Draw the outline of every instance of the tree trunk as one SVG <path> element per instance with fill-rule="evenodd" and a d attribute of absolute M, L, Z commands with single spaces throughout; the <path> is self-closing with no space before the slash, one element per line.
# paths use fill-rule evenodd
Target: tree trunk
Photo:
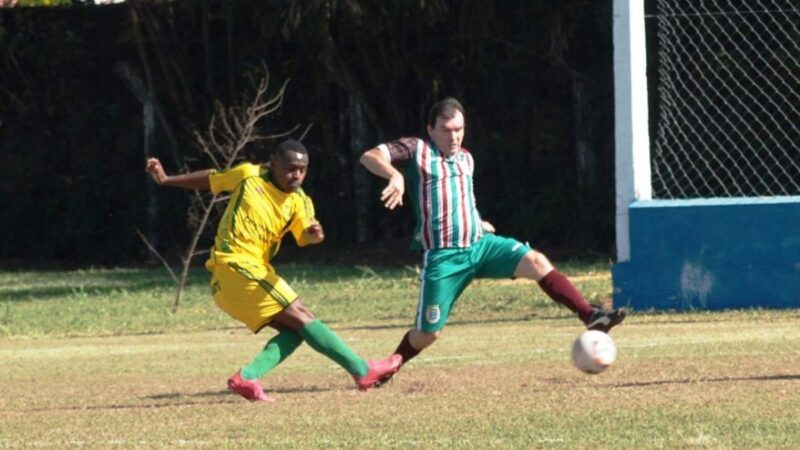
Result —
<path fill-rule="evenodd" d="M 158 243 L 158 236 L 156 232 L 158 213 L 158 202 L 157 185 L 149 179 L 146 185 L 147 192 L 146 225 L 145 234 L 150 243 L 156 248 Z M 155 115 L 153 105 L 150 100 L 150 96 L 146 96 L 146 100 L 143 104 L 143 110 L 142 108 L 144 134 L 143 138 L 144 142 L 144 159 L 150 158 L 154 154 L 155 144 Z M 153 254 L 149 253 L 148 262 L 153 262 L 156 260 Z M 144 175 L 149 178 L 151 176 L 143 171 Z"/>
<path fill-rule="evenodd" d="M 145 235 L 147 240 L 153 248 L 157 248 L 157 234 L 155 230 L 157 225 L 158 209 L 157 185 L 150 180 L 150 175 L 144 171 L 144 159 L 154 156 L 155 142 L 155 128 L 156 124 L 155 111 L 151 96 L 147 89 L 143 80 L 124 63 L 116 67 L 117 72 L 127 83 L 129 88 L 134 95 L 142 104 L 143 138 L 143 149 L 142 174 L 149 179 L 145 182 L 147 200 L 145 226 Z M 148 262 L 155 262 L 155 255 L 148 251 Z"/>
<path fill-rule="evenodd" d="M 581 190 L 590 190 L 594 188 L 597 182 L 596 157 L 592 144 L 591 102 L 586 81 L 579 77 L 573 77 L 572 88 L 575 148 L 577 167 L 577 183 Z"/>
<path fill-rule="evenodd" d="M 370 225 L 372 221 L 370 215 L 370 202 L 373 201 L 370 191 L 371 177 L 367 170 L 359 166 L 358 160 L 361 153 L 367 149 L 367 132 L 364 111 L 355 94 L 349 92 L 347 106 L 350 129 L 349 129 L 351 148 L 356 166 L 354 170 L 355 229 L 357 243 L 363 243 L 371 238 Z"/>
<path fill-rule="evenodd" d="M 596 213 L 598 210 L 597 197 L 598 185 L 598 173 L 597 157 L 598 145 L 595 140 L 593 132 L 593 108 L 591 86 L 585 78 L 578 76 L 573 76 L 572 81 L 573 117 L 574 121 L 573 128 L 575 143 L 577 193 L 576 208 L 581 212 L 576 219 L 580 229 L 588 230 L 597 227 Z M 590 246 L 594 244 L 589 237 L 592 233 L 583 233 L 581 239 L 581 246 Z"/>
<path fill-rule="evenodd" d="M 206 84 L 206 90 L 205 97 L 213 99 L 217 98 L 213 76 L 213 65 L 210 38 L 209 22 L 211 13 L 208 2 L 204 1 L 201 6 L 200 20 L 201 22 L 202 37 L 204 57 L 204 62 L 206 70 L 206 74 L 205 78 Z M 207 109 L 212 110 L 214 106 L 208 105 Z"/>
<path fill-rule="evenodd" d="M 234 3 L 225 1 L 223 5 L 225 17 L 226 31 L 226 43 L 227 53 L 226 57 L 229 94 L 230 98 L 233 99 L 237 97 L 238 93 L 237 84 L 235 78 L 236 73 L 235 68 L 235 45 L 234 32 L 235 28 L 233 11 Z"/>

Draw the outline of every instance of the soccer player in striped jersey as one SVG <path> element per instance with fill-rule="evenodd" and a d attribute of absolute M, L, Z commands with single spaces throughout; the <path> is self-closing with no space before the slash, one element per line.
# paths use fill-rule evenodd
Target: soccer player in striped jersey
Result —
<path fill-rule="evenodd" d="M 438 338 L 458 297 L 474 278 L 526 278 L 535 280 L 549 297 L 573 311 L 588 328 L 607 332 L 625 319 L 625 308 L 608 310 L 589 304 L 565 276 L 556 270 L 545 255 L 514 239 L 496 235 L 494 227 L 481 217 L 476 206 L 473 185 L 474 162 L 471 154 L 461 146 L 465 130 L 464 108 L 456 99 L 447 98 L 436 103 L 429 111 L 427 128 L 428 138 L 404 138 L 381 144 L 364 152 L 359 161 L 372 173 L 389 181 L 380 196 L 388 210 L 403 205 L 403 197 L 407 184 L 416 220 L 413 246 L 423 251 L 423 265 L 415 325 L 404 336 L 393 356 L 400 355 L 404 365 Z M 380 381 L 385 383 L 394 372 Z"/>
<path fill-rule="evenodd" d="M 211 289 L 215 302 L 221 309 L 256 333 L 268 326 L 278 331 L 248 365 L 236 372 L 228 381 L 229 388 L 250 401 L 274 401 L 273 397 L 264 392 L 259 380 L 291 354 L 303 342 L 340 365 L 354 378 L 359 389 L 367 390 L 399 368 L 401 358 L 394 355 L 382 360 L 367 362 L 353 351 L 306 307 L 287 282 L 278 275 L 270 262 L 277 252 L 283 237 L 290 231 L 299 246 L 321 243 L 324 239 L 323 229 L 316 219 L 311 199 L 301 189 L 309 163 L 308 152 L 301 142 L 288 140 L 280 143 L 272 154 L 268 166 L 244 163 L 225 171 L 203 170 L 181 175 L 167 175 L 158 159 L 150 158 L 145 168 L 159 185 L 232 193 L 220 222 L 206 268 L 211 272 Z"/>

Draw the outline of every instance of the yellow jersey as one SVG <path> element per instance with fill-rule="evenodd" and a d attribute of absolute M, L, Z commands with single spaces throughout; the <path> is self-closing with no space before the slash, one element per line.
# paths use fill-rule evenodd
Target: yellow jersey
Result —
<path fill-rule="evenodd" d="M 277 253 L 282 239 L 287 232 L 291 232 L 300 247 L 309 243 L 303 240 L 303 230 L 316 223 L 314 209 L 311 199 L 300 189 L 290 193 L 281 191 L 270 181 L 270 173 L 267 167 L 248 163 L 244 163 L 224 171 L 214 171 L 209 174 L 210 190 L 215 194 L 230 192 L 231 196 L 217 229 L 214 247 L 207 265 L 210 269 L 216 262 L 245 261 L 252 264 L 262 264 L 269 267 L 269 262 Z"/>

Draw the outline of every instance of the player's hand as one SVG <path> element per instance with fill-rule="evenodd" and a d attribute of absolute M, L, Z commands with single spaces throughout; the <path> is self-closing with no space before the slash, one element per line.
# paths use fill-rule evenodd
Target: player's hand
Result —
<path fill-rule="evenodd" d="M 160 162 L 157 158 L 148 158 L 146 162 L 146 171 L 150 173 L 154 180 L 160 185 L 164 183 L 168 178 Z"/>
<path fill-rule="evenodd" d="M 482 228 L 484 232 L 491 233 L 495 233 L 495 228 L 490 222 L 486 221 L 482 221 Z"/>
<path fill-rule="evenodd" d="M 325 237 L 323 227 L 318 223 L 316 223 L 311 225 L 304 230 L 307 236 L 309 241 L 313 243 L 318 243 L 323 241 Z"/>
<path fill-rule="evenodd" d="M 386 188 L 381 192 L 381 200 L 386 208 L 392 210 L 398 205 L 402 206 L 402 199 L 404 192 L 404 178 L 400 172 L 397 172 L 392 175 Z"/>

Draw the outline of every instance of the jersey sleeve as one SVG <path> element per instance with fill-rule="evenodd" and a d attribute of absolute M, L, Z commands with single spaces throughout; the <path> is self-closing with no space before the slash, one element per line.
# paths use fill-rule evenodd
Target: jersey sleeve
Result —
<path fill-rule="evenodd" d="M 235 167 L 222 171 L 212 171 L 209 175 L 209 182 L 212 193 L 217 194 L 224 192 L 233 192 L 244 179 L 260 175 L 260 166 L 250 163 L 244 163 Z"/>
<path fill-rule="evenodd" d="M 313 204 L 310 198 L 301 191 L 292 194 L 297 196 L 294 202 L 294 213 L 289 228 L 298 246 L 304 246 L 308 244 L 303 237 L 303 231 L 311 225 L 318 223 L 315 217 L 315 212 Z"/>
<path fill-rule="evenodd" d="M 407 137 L 381 144 L 377 147 L 383 156 L 391 163 L 401 163 L 412 159 L 418 147 L 419 139 Z"/>

